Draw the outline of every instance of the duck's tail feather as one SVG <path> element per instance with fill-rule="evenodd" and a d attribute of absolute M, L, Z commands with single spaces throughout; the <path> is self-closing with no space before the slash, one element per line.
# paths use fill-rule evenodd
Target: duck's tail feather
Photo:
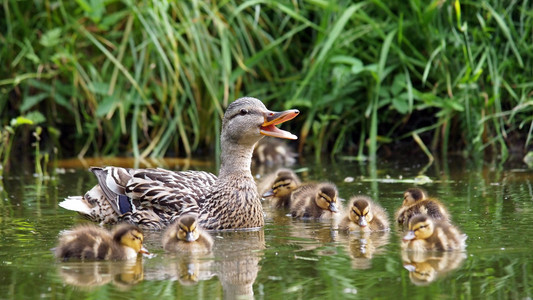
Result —
<path fill-rule="evenodd" d="M 68 196 L 68 197 L 63 200 L 65 201 L 60 202 L 59 205 L 60 206 L 68 210 L 74 211 L 78 212 L 82 214 L 89 215 L 91 214 L 91 208 L 88 204 L 83 198 L 82 196 Z"/>
<path fill-rule="evenodd" d="M 83 196 L 69 196 L 58 205 L 68 210 L 75 211 L 93 221 L 108 224 L 112 224 L 118 222 L 119 216 L 112 207 L 103 192 L 100 186 L 97 185 Z"/>

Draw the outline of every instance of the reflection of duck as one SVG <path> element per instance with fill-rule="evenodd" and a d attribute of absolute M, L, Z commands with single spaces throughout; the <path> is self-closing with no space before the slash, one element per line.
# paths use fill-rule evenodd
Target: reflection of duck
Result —
<path fill-rule="evenodd" d="M 376 255 L 383 254 L 385 251 L 385 245 L 387 245 L 389 241 L 390 231 L 381 231 L 377 232 L 362 232 L 359 234 L 352 234 L 347 236 L 348 240 L 348 251 L 352 259 L 352 268 L 357 269 L 369 269 L 371 266 L 371 259 Z"/>
<path fill-rule="evenodd" d="M 201 171 L 174 172 L 161 169 L 128 169 L 116 167 L 92 168 L 98 180 L 101 191 L 106 197 L 97 194 L 98 189 L 89 191 L 84 197 L 70 197 L 61 203 L 62 207 L 80 212 L 95 221 L 109 221 L 101 213 L 100 207 L 105 206 L 98 201 L 107 200 L 121 220 L 151 228 L 160 228 L 169 224 L 182 214 L 189 213 L 198 213 L 199 224 L 208 229 L 228 229 L 260 227 L 264 225 L 263 212 L 256 185 L 250 171 L 251 159 L 254 146 L 264 135 L 295 140 L 297 137 L 274 126 L 298 116 L 298 110 L 290 110 L 282 112 L 272 112 L 266 109 L 263 103 L 255 98 L 246 97 L 238 99 L 229 105 L 222 120 L 221 144 L 221 164 L 219 176 Z"/>
<path fill-rule="evenodd" d="M 163 235 L 162 245 L 165 250 L 173 252 L 196 253 L 206 253 L 210 252 L 213 244 L 213 241 L 210 235 L 199 227 L 196 216 L 192 214 L 182 215 L 175 223 L 170 225 Z"/>
<path fill-rule="evenodd" d="M 253 153 L 253 162 L 257 164 L 262 164 L 270 166 L 277 165 L 281 165 L 288 166 L 293 165 L 296 161 L 297 154 L 288 146 L 286 142 L 278 139 L 268 137 L 259 141 L 255 147 Z"/>
<path fill-rule="evenodd" d="M 403 237 L 402 248 L 417 251 L 424 251 L 437 250 L 441 251 L 458 250 L 464 250 L 465 246 L 466 235 L 462 233 L 454 226 L 447 222 L 443 221 L 435 220 L 429 216 L 425 215 L 415 215 L 409 222 L 409 230 L 405 236 Z"/>
<path fill-rule="evenodd" d="M 122 288 L 127 288 L 140 282 L 143 280 L 143 273 L 142 258 L 137 260 L 119 261 L 102 261 L 80 262 L 69 262 L 60 264 L 58 269 L 61 277 L 65 283 L 74 286 L 89 290 L 92 288 L 104 285 L 112 282 L 116 285 Z"/>
<path fill-rule="evenodd" d="M 56 257 L 66 260 L 72 259 L 91 260 L 125 260 L 137 258 L 137 253 L 149 253 L 142 245 L 144 237 L 142 232 L 136 226 L 127 224 L 122 224 L 115 227 L 111 234 L 106 230 L 91 224 L 79 226 L 62 234 L 59 239 L 59 244 L 55 250 Z"/>
<path fill-rule="evenodd" d="M 390 227 L 388 218 L 386 212 L 380 205 L 376 203 L 368 196 L 355 196 L 350 199 L 351 206 L 342 219 L 339 225 L 339 230 L 352 231 L 379 231 L 388 230 Z"/>
<path fill-rule="evenodd" d="M 222 257 L 225 259 L 215 260 L 215 269 L 224 291 L 224 299 L 238 299 L 250 297 L 254 294 L 253 287 L 260 268 L 259 263 L 262 256 L 262 252 L 265 248 L 265 243 L 264 230 L 256 231 L 220 232 L 216 234 L 216 242 L 213 249 L 215 257 Z"/>
<path fill-rule="evenodd" d="M 302 185 L 291 194 L 291 215 L 294 217 L 303 218 L 326 219 L 330 219 L 335 217 L 334 214 L 338 213 L 339 209 L 338 194 L 337 188 L 334 184 L 325 182 L 326 183 L 309 183 Z"/>
<path fill-rule="evenodd" d="M 408 224 L 410 218 L 418 214 L 425 214 L 430 216 L 435 219 L 449 220 L 450 219 L 448 211 L 442 203 L 436 199 L 432 198 L 428 198 L 427 193 L 423 190 L 419 188 L 409 188 L 404 194 L 404 199 L 402 205 L 395 214 L 398 224 Z"/>
<path fill-rule="evenodd" d="M 258 190 L 260 194 L 263 197 L 270 200 L 272 204 L 275 208 L 290 208 L 290 200 L 292 192 L 301 184 L 297 175 L 291 169 L 280 169 L 275 172 L 264 177 L 258 184 Z"/>
<path fill-rule="evenodd" d="M 456 269 L 459 268 L 466 257 L 465 253 L 456 251 L 436 252 L 426 253 L 428 252 L 419 252 L 407 251 L 403 250 L 401 254 L 404 268 L 409 271 L 409 277 L 412 283 L 416 285 L 426 285 Z"/>

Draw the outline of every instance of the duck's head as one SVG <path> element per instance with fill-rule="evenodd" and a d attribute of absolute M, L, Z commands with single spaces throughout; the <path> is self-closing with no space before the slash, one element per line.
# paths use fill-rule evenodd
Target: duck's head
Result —
<path fill-rule="evenodd" d="M 298 115 L 299 111 L 295 109 L 279 112 L 269 111 L 260 100 L 250 97 L 244 97 L 236 100 L 229 105 L 224 115 L 222 126 L 222 137 L 233 143 L 254 145 L 263 136 L 269 136 L 287 139 L 297 139 L 297 136 L 287 131 L 281 130 L 275 126 L 292 119 Z"/>
<path fill-rule="evenodd" d="M 403 238 L 404 241 L 417 240 L 423 240 L 429 238 L 433 234 L 434 230 L 434 222 L 432 218 L 426 215 L 419 214 L 415 216 L 410 219 L 408 226 L 409 231 L 407 233 Z"/>
<path fill-rule="evenodd" d="M 136 253 L 150 254 L 148 251 L 143 245 L 144 236 L 141 230 L 137 227 L 133 225 L 129 224 L 122 224 L 117 226 L 113 232 L 113 239 L 120 244 L 127 247 L 134 249 Z"/>
<path fill-rule="evenodd" d="M 277 177 L 271 187 L 271 189 L 264 193 L 262 196 L 266 198 L 275 196 L 276 197 L 284 197 L 289 195 L 297 188 L 299 184 L 299 180 L 296 175 L 292 171 L 288 170 L 282 170 L 277 173 Z"/>
<path fill-rule="evenodd" d="M 193 242 L 197 240 L 200 236 L 200 232 L 198 228 L 197 216 L 193 214 L 189 214 L 182 216 L 178 219 L 177 224 L 177 231 L 176 236 L 178 240 L 189 242 Z"/>
<path fill-rule="evenodd" d="M 319 186 L 315 200 L 317 206 L 324 210 L 328 210 L 334 213 L 338 212 L 337 196 L 338 194 L 337 190 L 335 186 L 331 184 L 323 184 Z"/>
<path fill-rule="evenodd" d="M 423 189 L 417 188 L 411 188 L 404 192 L 402 205 L 404 206 L 408 206 L 413 204 L 418 201 L 422 200 L 427 199 L 427 194 Z"/>
<path fill-rule="evenodd" d="M 358 196 L 353 198 L 352 197 L 353 203 L 350 210 L 349 217 L 353 222 L 357 224 L 361 227 L 366 227 L 373 218 L 373 214 L 371 210 L 371 206 L 368 198 L 364 196 Z"/>

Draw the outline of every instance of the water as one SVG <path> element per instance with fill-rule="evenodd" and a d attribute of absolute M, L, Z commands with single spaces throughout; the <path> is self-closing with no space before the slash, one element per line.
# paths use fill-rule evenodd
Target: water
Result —
<path fill-rule="evenodd" d="M 241 296 L 260 299 L 288 299 L 451 298 L 531 298 L 533 293 L 533 238 L 533 170 L 487 167 L 474 167 L 456 158 L 451 163 L 427 166 L 408 160 L 372 164 L 340 161 L 305 167 L 295 166 L 303 180 L 330 180 L 338 185 L 340 196 L 345 199 L 358 194 L 367 194 L 383 205 L 391 218 L 401 203 L 403 191 L 413 186 L 412 180 L 422 171 L 434 182 L 422 185 L 426 190 L 446 203 L 456 225 L 468 235 L 466 252 L 437 254 L 427 257 L 417 257 L 400 251 L 400 233 L 395 229 L 386 234 L 349 235 L 332 230 L 330 223 L 293 220 L 283 214 L 269 211 L 264 229 L 254 232 L 214 233 L 215 249 L 211 255 L 196 257 L 165 254 L 160 243 L 160 232 L 147 232 L 146 247 L 158 255 L 150 259 L 140 259 L 135 262 L 105 262 L 61 263 L 54 258 L 50 249 L 56 245 L 59 232 L 85 221 L 75 214 L 59 207 L 58 203 L 66 196 L 82 194 L 97 182 L 87 169 L 67 169 L 46 180 L 23 174 L 4 176 L 0 189 L 0 299 L 130 298 L 151 299 L 155 298 L 232 299 Z M 199 168 L 213 171 L 211 167 L 203 165 Z"/>

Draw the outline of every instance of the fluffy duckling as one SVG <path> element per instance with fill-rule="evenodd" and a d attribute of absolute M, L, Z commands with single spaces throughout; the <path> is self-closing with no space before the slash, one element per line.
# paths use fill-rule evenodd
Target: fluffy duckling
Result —
<path fill-rule="evenodd" d="M 376 203 L 368 196 L 356 196 L 349 199 L 352 204 L 349 210 L 342 219 L 339 225 L 339 230 L 352 231 L 382 231 L 390 229 L 388 217 L 384 209 L 380 205 Z"/>
<path fill-rule="evenodd" d="M 111 233 L 104 229 L 91 224 L 86 225 L 81 225 L 63 233 L 59 239 L 59 244 L 55 250 L 56 257 L 66 261 L 72 258 L 84 260 L 127 260 L 137 258 L 138 253 L 150 254 L 142 245 L 144 237 L 140 229 L 134 225 L 126 224 L 117 225 Z"/>
<path fill-rule="evenodd" d="M 402 205 L 395 214 L 398 224 L 403 225 L 407 225 L 410 219 L 414 216 L 420 214 L 425 214 L 430 216 L 435 219 L 449 221 L 450 217 L 448 212 L 444 205 L 439 200 L 428 197 L 425 191 L 419 188 L 411 188 L 404 192 L 404 199 Z"/>
<path fill-rule="evenodd" d="M 447 222 L 436 220 L 429 216 L 420 214 L 413 217 L 409 222 L 409 230 L 402 239 L 402 248 L 408 250 L 419 251 L 421 252 L 435 250 L 441 251 L 464 250 L 466 246 L 465 241 L 467 236 L 461 232 L 454 226 Z"/>
<path fill-rule="evenodd" d="M 165 250 L 172 252 L 199 253 L 209 253 L 213 245 L 213 240 L 210 235 L 199 227 L 196 214 L 187 214 L 182 216 L 166 230 L 163 236 L 162 243 Z"/>
<path fill-rule="evenodd" d="M 291 194 L 291 215 L 294 217 L 303 218 L 326 219 L 334 218 L 334 214 L 339 212 L 338 192 L 336 186 L 331 183 L 309 183 L 301 186 Z"/>
<path fill-rule="evenodd" d="M 296 161 L 297 154 L 293 150 L 292 148 L 287 145 L 287 143 L 278 139 L 267 137 L 265 137 L 258 142 L 255 147 L 253 153 L 253 162 L 257 164 L 262 164 L 270 166 L 275 165 L 281 165 L 288 166 L 293 165 Z"/>
<path fill-rule="evenodd" d="M 290 200 L 292 192 L 298 188 L 301 184 L 300 180 L 294 171 L 287 169 L 279 169 L 274 173 L 270 175 L 265 177 L 263 181 L 258 185 L 259 192 L 265 200 L 269 198 L 274 208 L 290 208 Z"/>

